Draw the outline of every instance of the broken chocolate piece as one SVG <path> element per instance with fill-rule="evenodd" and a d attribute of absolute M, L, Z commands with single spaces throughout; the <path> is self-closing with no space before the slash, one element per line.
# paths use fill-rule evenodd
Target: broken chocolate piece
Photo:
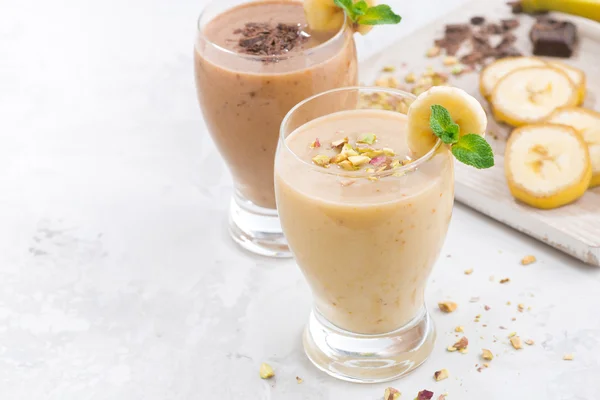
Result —
<path fill-rule="evenodd" d="M 530 38 L 533 44 L 533 54 L 539 56 L 546 56 L 567 58 L 572 56 L 577 40 L 577 28 L 573 23 L 566 21 L 559 21 L 548 18 L 539 18 L 530 31 Z"/>
<path fill-rule="evenodd" d="M 518 27 L 520 24 L 518 20 L 513 18 L 514 19 L 505 19 L 501 20 L 501 23 L 504 30 L 509 31 L 507 30 L 512 30 Z"/>
<path fill-rule="evenodd" d="M 237 35 L 242 35 L 238 42 L 238 46 L 240 47 L 240 51 L 248 54 L 269 56 L 274 55 L 280 55 L 288 52 L 296 46 L 301 44 L 308 40 L 308 37 L 303 34 L 302 26 L 298 24 L 286 24 L 280 23 L 275 25 L 267 23 L 259 23 L 251 22 L 245 24 L 244 28 L 240 29 L 236 29 L 232 32 Z"/>
<path fill-rule="evenodd" d="M 472 25 L 481 25 L 485 22 L 485 18 L 480 16 L 474 16 L 476 17 L 472 17 L 470 21 Z"/>

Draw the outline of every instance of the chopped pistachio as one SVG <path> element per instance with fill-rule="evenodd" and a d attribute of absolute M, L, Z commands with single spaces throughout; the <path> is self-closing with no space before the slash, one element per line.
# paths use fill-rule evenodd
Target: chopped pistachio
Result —
<path fill-rule="evenodd" d="M 412 73 L 407 74 L 404 79 L 406 83 L 412 83 L 416 82 L 416 76 L 415 74 L 411 72 Z"/>
<path fill-rule="evenodd" d="M 467 338 L 463 336 L 460 340 L 452 346 L 459 350 L 466 349 L 468 346 L 468 340 Z"/>
<path fill-rule="evenodd" d="M 572 354 L 566 354 L 563 356 L 563 360 L 567 360 L 570 361 L 574 359 L 574 355 Z"/>
<path fill-rule="evenodd" d="M 504 278 L 500 280 L 500 283 L 503 284 L 510 282 L 510 279 L 508 278 Z"/>
<path fill-rule="evenodd" d="M 510 338 L 510 341 L 514 349 L 521 349 L 523 348 L 521 339 L 517 336 L 515 336 Z"/>
<path fill-rule="evenodd" d="M 464 327 L 462 326 L 457 326 L 454 331 L 457 332 L 464 332 Z"/>
<path fill-rule="evenodd" d="M 357 170 L 349 160 L 344 160 L 346 161 L 339 162 L 337 165 L 343 169 L 348 171 L 352 171 Z"/>
<path fill-rule="evenodd" d="M 376 135 L 373 133 L 366 133 L 362 135 L 361 136 L 357 141 L 357 143 L 363 143 L 371 145 L 375 143 L 376 139 Z"/>
<path fill-rule="evenodd" d="M 389 387 L 385 389 L 384 394 L 384 400 L 396 400 L 400 397 L 401 393 L 396 389 L 391 387 Z"/>
<path fill-rule="evenodd" d="M 520 303 L 517 307 L 519 312 L 523 312 L 525 308 L 524 304 Z"/>
<path fill-rule="evenodd" d="M 340 153 L 336 155 L 332 157 L 331 156 L 330 163 L 335 164 L 337 164 L 348 159 L 348 155 L 345 153 Z"/>
<path fill-rule="evenodd" d="M 359 155 L 357 156 L 352 156 L 348 157 L 348 161 L 349 161 L 353 164 L 351 165 L 358 166 L 363 165 L 369 163 L 370 159 L 369 157 L 363 155 Z"/>
<path fill-rule="evenodd" d="M 326 155 L 318 155 L 314 157 L 313 156 L 312 161 L 317 165 L 323 167 L 328 167 L 330 163 L 330 157 Z"/>
<path fill-rule="evenodd" d="M 390 148 L 385 148 L 385 146 L 382 150 L 384 155 L 391 157 L 395 156 L 395 152 Z"/>
<path fill-rule="evenodd" d="M 396 69 L 396 67 L 394 66 L 384 66 L 382 69 L 383 72 L 394 72 Z"/>
<path fill-rule="evenodd" d="M 363 155 L 368 157 L 370 158 L 374 158 L 380 156 L 384 154 L 383 150 L 373 150 L 363 153 Z"/>
<path fill-rule="evenodd" d="M 349 141 L 348 137 L 345 137 L 345 138 L 334 141 L 331 143 L 331 147 L 334 148 L 340 148 Z"/>
<path fill-rule="evenodd" d="M 449 66 L 454 65 L 458 63 L 458 61 L 457 57 L 452 56 L 448 56 L 444 58 L 443 63 L 445 66 Z"/>
<path fill-rule="evenodd" d="M 435 371 L 434 376 L 434 378 L 436 381 L 440 381 L 448 378 L 449 376 L 447 369 L 441 369 L 443 370 Z"/>
<path fill-rule="evenodd" d="M 461 349 L 457 350 L 460 351 L 458 352 L 462 354 L 466 354 L 468 353 L 468 349 L 466 348 Z"/>
<path fill-rule="evenodd" d="M 532 255 L 527 255 L 521 260 L 521 264 L 524 265 L 528 265 L 533 263 L 536 262 L 536 257 Z"/>
<path fill-rule="evenodd" d="M 509 333 L 508 337 L 511 338 L 515 336 L 516 336 L 517 333 L 516 332 L 513 332 Z"/>
<path fill-rule="evenodd" d="M 456 64 L 458 65 L 454 65 L 450 72 L 454 75 L 461 75 L 466 69 L 464 65 L 462 64 Z"/>
<path fill-rule="evenodd" d="M 275 374 L 273 369 L 270 365 L 266 363 L 262 363 L 259 370 L 260 376 L 263 379 L 268 379 L 274 376 Z"/>
<path fill-rule="evenodd" d="M 440 310 L 446 313 L 450 313 L 456 310 L 457 306 L 456 302 L 446 301 L 444 302 L 439 302 L 438 305 L 440 309 Z"/>
<path fill-rule="evenodd" d="M 471 275 L 473 273 L 473 269 L 471 268 L 472 269 L 468 269 L 464 271 L 464 274 L 467 275 Z"/>
<path fill-rule="evenodd" d="M 523 342 L 528 345 L 530 345 L 528 346 L 534 345 L 535 342 L 531 339 L 528 339 Z"/>
<path fill-rule="evenodd" d="M 342 148 L 341 152 L 347 155 L 348 156 L 357 156 L 359 153 L 353 148 L 351 144 L 347 143 L 345 143 Z"/>
<path fill-rule="evenodd" d="M 482 349 L 482 358 L 485 360 L 489 360 L 487 361 L 493 360 L 493 355 L 491 351 L 487 349 Z"/>
<path fill-rule="evenodd" d="M 297 376 L 296 375 L 296 380 L 298 384 L 299 384 L 303 383 L 303 379 Z"/>
<path fill-rule="evenodd" d="M 457 350 L 457 348 L 451 345 L 452 346 L 448 346 L 447 349 L 447 351 L 452 352 L 458 351 Z"/>
<path fill-rule="evenodd" d="M 320 142 L 318 138 L 316 138 L 315 141 L 314 141 L 310 144 L 310 148 L 312 149 L 321 147 L 321 146 Z"/>

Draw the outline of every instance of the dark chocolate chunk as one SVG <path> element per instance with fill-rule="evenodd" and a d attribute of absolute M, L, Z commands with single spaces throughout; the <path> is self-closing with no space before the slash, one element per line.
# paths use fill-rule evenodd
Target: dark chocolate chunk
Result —
<path fill-rule="evenodd" d="M 485 22 L 485 18 L 480 16 L 474 16 L 476 17 L 472 17 L 470 21 L 472 25 L 481 25 Z"/>
<path fill-rule="evenodd" d="M 513 18 L 514 19 L 507 19 L 501 20 L 501 22 L 503 29 L 507 31 L 510 30 L 517 28 L 520 24 L 518 20 Z"/>
<path fill-rule="evenodd" d="M 572 56 L 577 41 L 577 28 L 573 23 L 565 21 L 559 21 L 547 18 L 537 20 L 530 32 L 530 38 L 533 44 L 533 54 L 540 56 L 563 57 L 564 59 Z"/>

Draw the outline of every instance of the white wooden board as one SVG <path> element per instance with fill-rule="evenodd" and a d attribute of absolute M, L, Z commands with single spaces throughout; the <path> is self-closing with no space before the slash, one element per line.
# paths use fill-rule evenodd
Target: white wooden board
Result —
<path fill-rule="evenodd" d="M 487 108 L 489 118 L 488 137 L 496 154 L 496 166 L 492 169 L 481 171 L 456 163 L 456 199 L 461 202 L 489 216 L 573 256 L 589 264 L 600 266 L 600 187 L 590 190 L 575 203 L 553 210 L 538 210 L 518 202 L 509 193 L 504 174 L 504 152 L 505 142 L 511 131 L 510 127 L 496 122 Z M 443 37 L 445 23 L 466 23 L 474 15 L 484 16 L 489 22 L 513 17 L 504 1 L 475 0 L 435 22 L 408 36 L 361 64 L 361 83 L 370 84 L 378 77 L 383 66 L 392 65 L 397 67 L 395 74 L 400 81 L 409 72 L 421 73 L 430 65 L 437 71 L 450 70 L 442 65 L 443 57 L 425 58 L 425 51 L 433 45 L 433 39 Z M 586 71 L 588 92 L 584 107 L 600 110 L 596 100 L 600 93 L 600 24 L 580 18 L 556 14 L 557 18 L 571 20 L 577 24 L 580 35 L 580 41 L 576 55 L 569 59 L 556 59 Z M 534 20 L 531 16 L 518 16 L 521 26 L 514 32 L 518 35 L 517 47 L 526 55 L 531 55 L 531 45 L 527 35 Z M 487 107 L 478 90 L 478 72 L 451 78 L 450 83 L 468 91 Z"/>

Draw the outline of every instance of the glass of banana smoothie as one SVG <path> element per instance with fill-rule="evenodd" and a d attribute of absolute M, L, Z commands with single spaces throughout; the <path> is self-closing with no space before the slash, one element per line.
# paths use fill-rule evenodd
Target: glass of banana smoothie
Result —
<path fill-rule="evenodd" d="M 314 304 L 303 338 L 305 353 L 318 368 L 337 378 L 358 382 L 378 382 L 394 379 L 407 373 L 423 363 L 431 352 L 435 336 L 433 324 L 423 302 L 426 282 L 443 244 L 451 217 L 454 195 L 454 178 L 453 159 L 448 147 L 436 140 L 420 155 L 411 150 L 407 133 L 407 107 L 415 99 L 411 94 L 394 89 L 352 87 L 332 90 L 312 97 L 296 105 L 283 120 L 275 163 L 275 191 L 280 220 L 291 250 L 312 291 Z"/>
<path fill-rule="evenodd" d="M 307 25 L 308 11 L 317 13 L 322 11 L 305 9 L 305 4 L 298 0 L 215 0 L 206 7 L 199 20 L 195 49 L 195 76 L 198 98 L 208 130 L 233 177 L 234 192 L 230 207 L 229 230 L 234 240 L 244 248 L 258 254 L 275 257 L 289 257 L 289 251 L 280 226 L 275 204 L 273 184 L 273 166 L 281 122 L 287 112 L 300 101 L 317 93 L 335 88 L 357 84 L 357 60 L 352 28 L 341 11 L 335 28 L 316 32 Z"/>

